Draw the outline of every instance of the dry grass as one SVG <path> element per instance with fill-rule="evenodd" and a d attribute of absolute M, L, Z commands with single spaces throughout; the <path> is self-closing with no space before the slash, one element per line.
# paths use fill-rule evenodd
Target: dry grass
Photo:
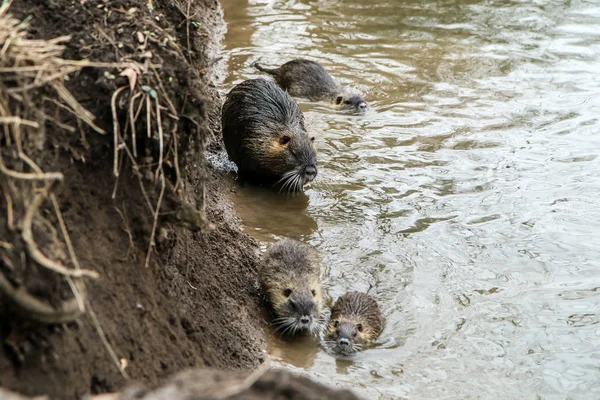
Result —
<path fill-rule="evenodd" d="M 63 277 L 72 291 L 72 297 L 64 300 L 57 305 L 51 305 L 29 292 L 24 285 L 15 284 L 6 274 L 11 272 L 11 264 L 0 270 L 0 292 L 11 301 L 24 317 L 43 323 L 63 323 L 79 319 L 87 308 L 92 316 L 92 321 L 112 359 L 116 359 L 115 352 L 107 341 L 97 318 L 91 309 L 91 304 L 86 295 L 84 278 L 98 279 L 98 272 L 80 267 L 54 191 L 65 179 L 61 173 L 43 171 L 28 154 L 33 149 L 43 148 L 44 134 L 42 129 L 49 122 L 70 133 L 77 130 L 56 118 L 50 118 L 43 108 L 45 104 L 50 104 L 74 116 L 80 126 L 83 122 L 99 134 L 106 134 L 104 130 L 95 124 L 93 114 L 83 107 L 65 87 L 64 82 L 67 76 L 87 66 L 131 68 L 133 64 L 129 63 L 108 65 L 89 62 L 85 60 L 75 61 L 63 59 L 64 43 L 70 38 L 65 36 L 46 41 L 27 39 L 27 24 L 12 17 L 8 12 L 11 2 L 5 0 L 0 7 L 0 182 L 6 207 L 7 226 L 12 243 L 2 242 L 0 256 L 2 260 L 18 259 L 23 264 L 28 262 L 17 251 L 21 246 L 34 264 Z M 40 209 L 50 201 L 63 238 L 61 245 L 68 247 L 69 265 L 44 253 L 35 240 L 32 227 L 35 221 L 43 221 L 52 232 L 46 232 L 53 241 L 58 241 L 57 228 L 46 219 Z M 117 362 L 117 366 L 124 377 L 128 376 Z M 48 99 L 41 104 L 38 99 Z"/>
<path fill-rule="evenodd" d="M 64 79 L 70 74 L 82 68 L 85 64 L 71 63 L 61 58 L 64 47 L 63 43 L 70 38 L 64 36 L 47 41 L 26 39 L 26 25 L 7 13 L 11 2 L 5 2 L 0 8 L 0 127 L 3 133 L 3 139 L 0 143 L 0 175 L 7 212 L 8 229 L 17 237 L 20 228 L 20 238 L 30 258 L 38 265 L 65 277 L 71 282 L 73 298 L 53 307 L 36 298 L 23 287 L 15 287 L 0 272 L 0 290 L 31 318 L 46 323 L 59 323 L 77 319 L 84 311 L 85 288 L 82 277 L 97 278 L 98 274 L 94 271 L 72 266 L 78 266 L 58 204 L 53 194 L 54 189 L 65 180 L 61 173 L 43 171 L 27 154 L 28 146 L 23 138 L 42 140 L 40 131 L 45 122 L 35 120 L 38 111 L 31 100 L 40 89 L 53 89 L 58 103 L 66 110 L 98 132 L 106 133 L 94 123 L 94 116 L 76 101 L 64 86 Z M 56 216 L 70 251 L 72 267 L 68 266 L 47 256 L 41 251 L 34 238 L 32 227 L 34 219 L 42 219 L 39 210 L 49 198 L 53 201 Z M 6 165 L 4 154 L 13 155 Z M 2 147 L 2 143 L 7 147 L 6 152 Z"/>

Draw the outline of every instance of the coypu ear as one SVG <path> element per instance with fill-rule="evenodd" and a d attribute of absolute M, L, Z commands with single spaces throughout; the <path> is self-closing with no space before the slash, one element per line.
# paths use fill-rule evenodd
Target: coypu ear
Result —
<path fill-rule="evenodd" d="M 338 96 L 335 101 L 336 106 L 337 105 L 341 104 L 343 100 L 343 96 Z"/>
<path fill-rule="evenodd" d="M 363 327 L 362 324 L 358 324 L 357 323 L 356 328 L 359 332 L 362 332 L 363 331 Z"/>
<path fill-rule="evenodd" d="M 288 288 L 286 288 L 283 292 L 283 293 L 285 297 L 289 297 L 291 295 L 292 291 L 292 289 Z"/>
<path fill-rule="evenodd" d="M 288 144 L 291 140 L 290 136 L 286 135 L 283 135 L 279 140 L 280 145 L 284 146 Z"/>

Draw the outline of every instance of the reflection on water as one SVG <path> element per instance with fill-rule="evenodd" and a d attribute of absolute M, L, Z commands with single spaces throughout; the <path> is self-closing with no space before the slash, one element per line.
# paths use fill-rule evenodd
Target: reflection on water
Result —
<path fill-rule="evenodd" d="M 284 1 L 224 0 L 230 76 L 221 89 L 260 74 L 250 66 L 256 60 L 273 67 L 302 56 L 320 62 L 344 84 L 363 92 L 372 109 L 360 116 L 338 113 L 325 106 L 301 101 L 310 132 L 318 137 L 319 176 L 305 196 L 291 199 L 259 189 L 241 188 L 233 196 L 247 230 L 265 243 L 287 235 L 317 246 L 325 258 L 327 293 L 334 299 L 348 290 L 366 290 L 371 286 L 386 315 L 386 327 L 375 348 L 362 353 L 352 362 L 340 361 L 306 343 L 271 342 L 270 349 L 285 367 L 301 370 L 330 384 L 349 386 L 368 399 L 503 398 L 600 398 L 600 135 L 600 6 L 593 0 L 486 1 L 482 0 L 288 0 Z"/>
<path fill-rule="evenodd" d="M 303 193 L 278 193 L 272 189 L 253 186 L 248 184 L 241 187 L 236 187 L 233 197 L 239 215 L 247 228 L 252 235 L 265 242 L 272 241 L 274 235 L 280 238 L 287 237 L 299 240 L 308 237 L 317 230 L 317 223 L 310 215 L 307 210 L 309 202 L 309 197 Z"/>

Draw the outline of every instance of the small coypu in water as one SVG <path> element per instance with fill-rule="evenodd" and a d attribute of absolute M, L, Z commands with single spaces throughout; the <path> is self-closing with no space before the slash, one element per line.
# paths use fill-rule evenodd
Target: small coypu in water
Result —
<path fill-rule="evenodd" d="M 265 254 L 261 262 L 260 273 L 262 284 L 275 316 L 273 323 L 282 334 L 295 334 L 301 331 L 308 331 L 314 334 L 320 333 L 324 327 L 324 322 L 322 318 L 322 308 L 323 300 L 321 284 L 321 276 L 320 257 L 315 249 L 301 242 L 290 239 L 283 239 L 272 245 Z"/>
<path fill-rule="evenodd" d="M 381 312 L 377 303 L 372 297 L 367 294 L 358 292 L 349 292 L 340 297 L 335 303 L 331 310 L 331 314 L 325 337 L 325 346 L 335 354 L 346 356 L 350 355 L 364 349 L 364 347 L 374 341 L 382 331 L 383 323 Z"/>
<path fill-rule="evenodd" d="M 314 144 L 314 137 L 310 138 L 305 128 L 303 115 L 296 102 L 285 92 L 274 83 L 263 79 L 252 79 L 243 82 L 233 88 L 228 94 L 222 109 L 222 124 L 224 144 L 230 159 L 237 165 L 240 178 L 256 184 L 280 185 L 280 190 L 292 192 L 302 191 L 304 185 L 315 178 L 317 174 L 316 159 L 316 150 Z"/>
<path fill-rule="evenodd" d="M 301 59 L 297 59 L 288 62 L 275 69 L 270 69 L 263 67 L 258 63 L 254 63 L 254 66 L 261 71 L 273 75 L 275 80 L 283 89 L 288 91 L 292 96 L 306 98 L 312 101 L 326 101 L 331 103 L 335 109 L 352 110 L 358 112 L 365 112 L 369 107 L 362 97 L 341 87 L 331 75 L 319 64 L 312 61 Z"/>

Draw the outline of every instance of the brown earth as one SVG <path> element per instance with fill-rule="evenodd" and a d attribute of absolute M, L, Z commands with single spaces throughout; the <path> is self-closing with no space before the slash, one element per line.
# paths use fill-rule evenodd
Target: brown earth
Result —
<path fill-rule="evenodd" d="M 151 108 L 153 139 L 146 138 L 146 115 L 143 111 L 138 119 L 137 164 L 150 164 L 149 168 L 140 168 L 141 181 L 127 158 L 123 156 L 115 199 L 111 198 L 114 188 L 111 97 L 119 87 L 128 87 L 128 78 L 118 76 L 124 68 L 86 67 L 70 75 L 65 87 L 96 117 L 95 124 L 109 134 L 98 133 L 41 97 L 58 98 L 50 88 L 41 88 L 12 111 L 42 122 L 41 132 L 21 128 L 28 136 L 23 143 L 30 156 L 42 170 L 64 173 L 64 181 L 55 191 L 81 267 L 98 271 L 99 280 L 86 279 L 87 295 L 103 330 L 118 359 L 126 359 L 128 376 L 152 386 L 172 374 L 190 366 L 247 369 L 264 361 L 264 342 L 256 277 L 257 243 L 241 231 L 226 193 L 228 178 L 206 168 L 203 153 L 204 146 L 220 123 L 216 118 L 221 102 L 210 81 L 217 73 L 214 62 L 224 27 L 221 8 L 216 0 L 184 1 L 19 0 L 9 10 L 19 21 L 31 17 L 27 38 L 48 40 L 63 35 L 70 35 L 63 58 L 108 63 L 131 61 L 161 65 L 138 75 L 137 90 L 145 85 L 155 89 L 161 101 L 165 147 L 165 174 L 167 181 L 154 248 L 148 268 L 144 265 L 153 227 L 153 215 L 146 203 L 140 182 L 154 207 L 159 201 L 161 185 L 145 178 L 156 169 L 158 151 L 156 109 Z M 79 321 L 58 325 L 32 324 L 5 296 L 0 298 L 0 386 L 29 395 L 47 394 L 52 398 L 78 398 L 87 393 L 100 393 L 120 390 L 127 382 L 107 351 L 88 312 Z M 0 273 L 53 306 L 71 296 L 63 277 L 40 268 L 27 255 L 18 227 L 8 228 L 8 195 L 19 194 L 20 185 L 2 176 L 4 196 L 0 196 L 0 240 L 10 248 L 1 248 Z M 43 251 L 59 259 L 67 253 L 50 202 L 46 200 L 33 224 L 35 237 Z M 14 144 L 1 132 L 2 155 L 9 168 L 26 172 L 28 167 L 15 157 Z M 115 103 L 122 130 L 127 125 L 129 92 Z M 185 190 L 172 190 L 177 181 L 176 161 Z M 0 91 L 19 85 L 17 81 L 5 78 Z M 25 212 L 14 205 L 13 219 L 18 222 Z M 215 229 L 207 229 L 201 209 Z M 173 157 L 173 143 L 178 143 L 178 160 Z M 66 266 L 74 267 L 66 256 L 61 259 Z M 28 146 L 28 138 L 35 138 L 35 145 Z M 65 124 L 78 129 L 69 132 Z"/>

